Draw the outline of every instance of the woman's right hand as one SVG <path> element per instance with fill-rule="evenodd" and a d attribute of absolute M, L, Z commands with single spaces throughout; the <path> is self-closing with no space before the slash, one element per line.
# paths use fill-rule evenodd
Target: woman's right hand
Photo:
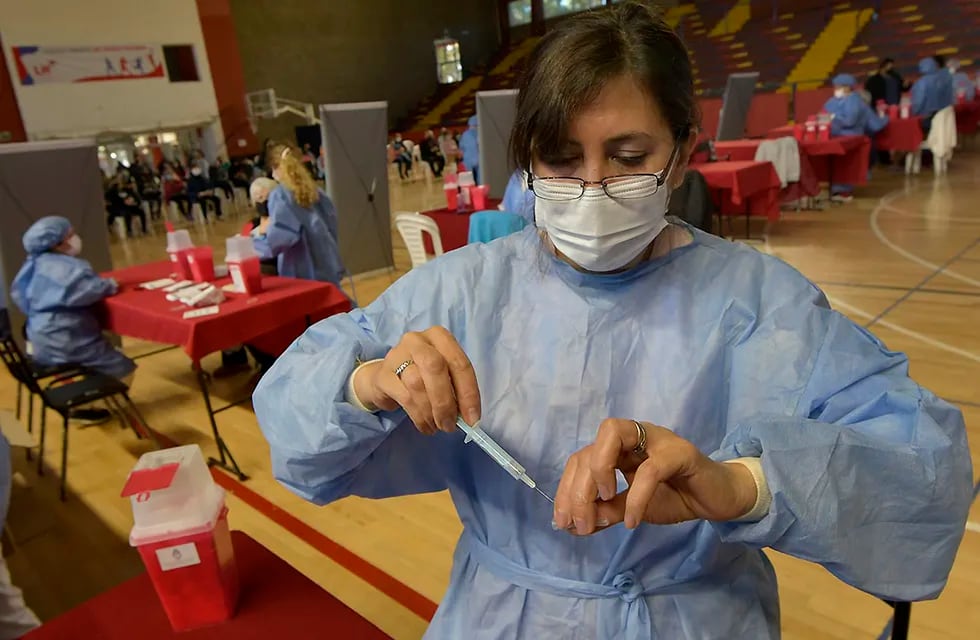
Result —
<path fill-rule="evenodd" d="M 390 350 L 382 362 L 374 363 L 360 370 L 353 380 L 358 399 L 388 412 L 402 406 L 420 432 L 430 436 L 438 430 L 452 432 L 456 430 L 456 419 L 459 414 L 470 426 L 479 421 L 481 413 L 480 394 L 473 366 L 452 334 L 445 328 L 438 326 L 422 331 L 406 333 L 395 347 Z M 411 363 L 404 367 L 399 377 L 395 372 L 405 363 Z"/>

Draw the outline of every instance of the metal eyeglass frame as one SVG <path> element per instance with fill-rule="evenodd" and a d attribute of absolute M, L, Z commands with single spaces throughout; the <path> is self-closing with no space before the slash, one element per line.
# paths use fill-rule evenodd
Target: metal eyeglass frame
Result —
<path fill-rule="evenodd" d="M 675 144 L 664 168 L 659 173 L 645 173 L 623 174 L 605 177 L 598 181 L 587 181 L 583 179 L 571 176 L 563 176 L 543 177 L 535 176 L 529 170 L 527 180 L 527 185 L 529 190 L 542 199 L 561 202 L 568 202 L 578 200 L 583 197 L 588 186 L 601 186 L 604 192 L 608 197 L 616 199 L 629 199 L 629 197 L 616 198 L 609 193 L 607 187 L 609 182 L 617 179 L 637 177 L 654 177 L 657 182 L 657 187 L 650 195 L 656 194 L 666 181 L 667 177 L 676 157 L 679 145 Z M 549 181 L 558 180 L 580 183 L 580 192 L 577 197 L 560 199 L 548 198 L 534 191 L 534 181 Z"/>

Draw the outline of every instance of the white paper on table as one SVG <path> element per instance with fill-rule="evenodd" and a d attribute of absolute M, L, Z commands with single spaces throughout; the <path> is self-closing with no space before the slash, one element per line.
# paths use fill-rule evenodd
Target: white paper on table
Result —
<path fill-rule="evenodd" d="M 138 285 L 138 288 L 148 290 L 155 290 L 174 285 L 176 281 L 170 278 L 165 278 L 142 283 Z"/>
<path fill-rule="evenodd" d="M 218 314 L 220 310 L 218 305 L 214 305 L 212 306 L 199 308 L 186 311 L 183 315 L 183 319 L 189 319 Z"/>

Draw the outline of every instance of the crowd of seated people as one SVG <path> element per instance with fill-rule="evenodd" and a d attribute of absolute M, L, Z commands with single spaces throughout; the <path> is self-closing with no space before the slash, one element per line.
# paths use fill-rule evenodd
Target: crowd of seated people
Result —
<path fill-rule="evenodd" d="M 127 234 L 134 235 L 134 220 L 138 221 L 143 231 L 147 230 L 148 218 L 157 220 L 172 202 L 186 220 L 192 220 L 193 204 L 199 204 L 206 216 L 210 209 L 218 220 L 223 217 L 222 201 L 217 195 L 219 190 L 228 201 L 234 200 L 235 188 L 247 190 L 252 180 L 266 173 L 251 157 L 229 160 L 219 156 L 214 163 L 209 162 L 201 151 L 195 150 L 185 159 L 164 160 L 154 167 L 147 156 L 130 165 L 118 164 L 113 175 L 105 177 L 104 184 L 105 205 L 108 226 L 115 226 L 117 218 L 124 220 Z"/>
<path fill-rule="evenodd" d="M 433 176 L 441 177 L 444 170 L 449 164 L 455 167 L 455 163 L 459 161 L 459 134 L 453 134 L 447 129 L 443 127 L 438 138 L 431 129 L 425 132 L 423 139 L 418 143 L 420 160 L 429 166 Z M 404 139 L 400 133 L 396 133 L 388 146 L 389 161 L 397 166 L 400 179 L 406 180 L 412 179 L 416 163 L 414 151 L 416 143 L 408 139 Z"/>

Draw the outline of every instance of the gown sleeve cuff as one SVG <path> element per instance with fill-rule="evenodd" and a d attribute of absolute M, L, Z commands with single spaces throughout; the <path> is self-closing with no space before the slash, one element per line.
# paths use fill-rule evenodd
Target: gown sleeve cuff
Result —
<path fill-rule="evenodd" d="M 750 472 L 757 488 L 757 498 L 751 509 L 732 522 L 756 522 L 768 515 L 772 502 L 772 495 L 762 467 L 760 457 L 744 457 L 725 461 L 730 464 L 741 464 Z"/>
<path fill-rule="evenodd" d="M 364 403 L 357 395 L 354 384 L 355 377 L 362 368 L 375 363 L 384 361 L 382 359 L 375 359 L 359 364 L 352 373 L 349 378 L 346 386 L 345 399 L 351 405 L 364 412 L 376 413 L 380 410 L 375 406 Z"/>

